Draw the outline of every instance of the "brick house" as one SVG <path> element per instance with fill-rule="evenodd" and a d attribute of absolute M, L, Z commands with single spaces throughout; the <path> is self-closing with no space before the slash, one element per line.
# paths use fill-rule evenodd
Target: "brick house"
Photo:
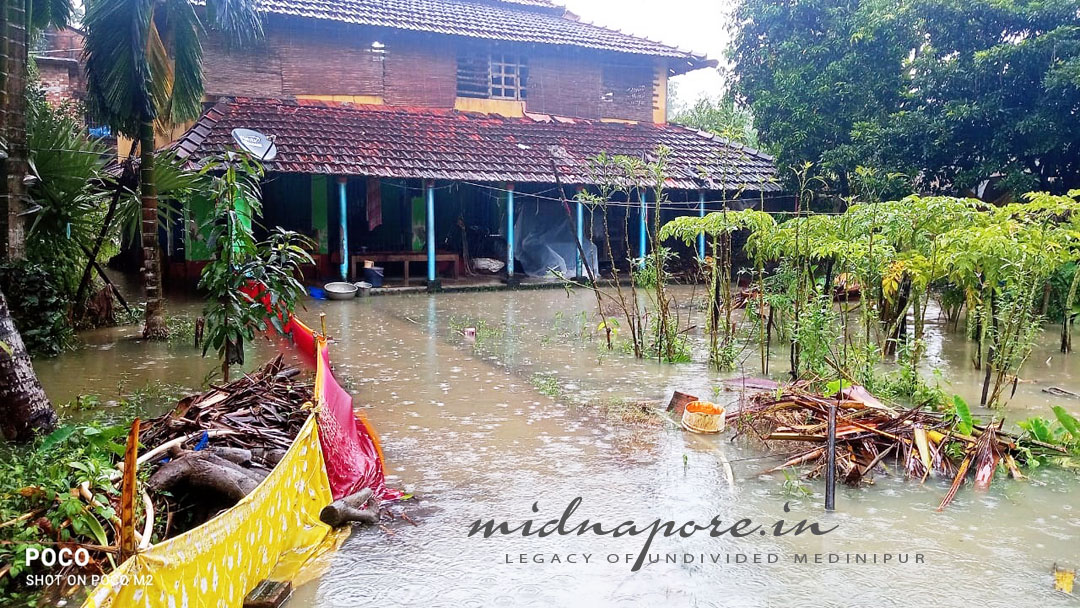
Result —
<path fill-rule="evenodd" d="M 59 30 L 50 27 L 38 39 L 32 52 L 37 69 L 39 82 L 46 99 L 55 108 L 67 103 L 82 103 L 85 99 L 86 84 L 82 59 L 84 37 L 81 31 L 71 28 Z"/>
<path fill-rule="evenodd" d="M 170 145 L 195 166 L 234 147 L 233 128 L 253 129 L 276 139 L 277 157 L 266 163 L 263 221 L 308 233 L 319 242 L 320 274 L 353 276 L 361 260 L 372 260 L 408 277 L 410 261 L 426 265 L 426 279 L 433 285 L 441 274 L 466 269 L 462 255 L 510 260 L 509 273 L 541 274 L 554 265 L 572 275 L 580 270 L 576 243 L 579 239 L 597 264 L 628 264 L 626 259 L 607 259 L 593 244 L 598 234 L 579 204 L 569 218 L 555 187 L 556 177 L 571 201 L 576 188 L 592 188 L 601 180 L 589 161 L 601 152 L 651 158 L 661 145 L 669 149 L 666 184 L 672 204 L 663 217 L 721 207 L 717 201 L 779 191 L 771 157 L 694 130 L 666 123 L 667 78 L 716 63 L 677 48 L 584 22 L 547 0 L 263 0 L 265 38 L 250 48 L 228 49 L 211 35 L 204 43 L 207 111 Z M 209 206 L 195 204 L 168 235 L 169 273 L 190 276 L 207 254 L 192 227 Z M 640 197 L 632 194 L 610 222 L 620 243 L 644 243 Z"/>

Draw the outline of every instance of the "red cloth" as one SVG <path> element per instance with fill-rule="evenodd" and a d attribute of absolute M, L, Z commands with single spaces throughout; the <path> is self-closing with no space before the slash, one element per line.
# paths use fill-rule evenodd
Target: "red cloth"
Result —
<path fill-rule="evenodd" d="M 380 179 L 376 177 L 368 177 L 366 181 L 366 215 L 368 223 L 368 231 L 374 230 L 383 223 L 382 212 L 381 185 Z"/>
<path fill-rule="evenodd" d="M 323 344 L 318 363 L 317 380 L 322 386 L 321 410 L 318 417 L 319 435 L 332 493 L 335 500 L 356 492 L 365 487 L 373 489 L 374 498 L 381 499 L 388 496 L 382 464 L 376 442 L 366 425 L 358 422 L 352 407 L 352 398 L 335 380 L 330 369 L 328 348 Z"/>
<path fill-rule="evenodd" d="M 329 361 L 329 350 L 326 344 L 317 340 L 314 331 L 292 315 L 283 327 L 285 334 L 291 334 L 293 345 L 305 362 L 316 366 L 316 396 L 321 407 L 318 417 L 319 437 L 332 493 L 335 500 L 356 492 L 366 487 L 371 489 L 376 500 L 398 498 L 400 492 L 386 489 L 382 454 L 377 437 L 364 419 L 358 420 L 353 410 L 351 395 L 341 387 L 333 376 Z M 254 300 L 262 298 L 270 313 L 269 297 L 261 285 L 250 284 L 241 290 Z"/>
<path fill-rule="evenodd" d="M 300 321 L 293 316 L 284 328 L 287 334 L 291 334 L 294 347 L 298 352 L 302 360 L 306 363 L 314 367 L 315 363 L 315 343 L 314 332 Z"/>

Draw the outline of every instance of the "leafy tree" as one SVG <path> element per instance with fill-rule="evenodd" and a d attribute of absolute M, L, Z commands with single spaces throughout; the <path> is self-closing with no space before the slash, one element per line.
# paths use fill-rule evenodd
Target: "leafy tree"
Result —
<path fill-rule="evenodd" d="M 843 195 L 851 191 L 848 177 L 859 164 L 910 175 L 920 191 L 957 195 L 992 178 L 1001 178 L 1005 187 L 1017 193 L 1035 189 L 1061 194 L 1080 185 L 1080 0 L 773 0 L 742 0 L 736 12 L 736 38 L 730 55 L 734 63 L 734 92 L 753 109 L 763 143 L 776 149 L 780 163 L 789 166 L 808 159 L 836 180 Z"/>
<path fill-rule="evenodd" d="M 253 339 L 256 331 L 265 331 L 271 326 L 283 333 L 282 319 L 289 319 L 303 291 L 301 265 L 315 263 L 308 252 L 315 244 L 299 233 L 274 228 L 267 240 L 257 243 L 252 232 L 252 221 L 261 214 L 261 192 L 259 183 L 263 175 L 262 167 L 245 154 L 231 154 L 225 160 L 207 165 L 202 172 L 213 176 L 211 189 L 215 203 L 213 211 L 202 228 L 214 253 L 213 258 L 202 271 L 199 286 L 209 293 L 205 311 L 207 330 L 204 354 L 211 348 L 216 350 L 222 362 L 223 379 L 228 382 L 230 365 L 243 362 L 244 343 Z"/>
<path fill-rule="evenodd" d="M 147 301 L 144 334 L 147 338 L 161 339 L 167 336 L 161 288 L 160 255 L 158 244 L 158 195 L 154 169 L 155 125 L 166 126 L 195 119 L 200 113 L 203 90 L 201 37 L 205 29 L 193 3 L 186 0 L 94 0 L 88 4 L 86 18 L 86 62 L 89 110 L 101 121 L 138 142 L 140 154 L 143 263 L 143 278 Z M 208 0 L 203 11 L 211 27 L 222 31 L 229 40 L 243 44 L 262 35 L 261 23 L 253 1 L 247 0 Z"/>
<path fill-rule="evenodd" d="M 1080 0 L 976 0 L 958 3 L 954 0 L 906 0 L 898 3 L 897 13 L 921 42 L 905 67 L 908 82 L 901 104 L 882 120 L 855 126 L 855 141 L 871 163 L 918 176 L 920 188 L 959 193 L 995 176 L 1001 176 L 1005 188 L 1014 192 L 1043 189 L 1060 195 L 1080 185 Z"/>
<path fill-rule="evenodd" d="M 671 116 L 670 122 L 712 133 L 736 143 L 756 148 L 758 144 L 757 132 L 754 126 L 753 116 L 747 107 L 740 106 L 732 96 L 727 95 L 717 98 L 701 97 L 692 106 L 680 108 Z"/>
<path fill-rule="evenodd" d="M 859 155 L 853 146 L 852 131 L 857 123 L 878 121 L 898 106 L 904 85 L 903 64 L 912 43 L 909 30 L 900 23 L 901 16 L 891 9 L 893 0 L 742 0 L 735 10 L 735 35 L 729 58 L 734 62 L 732 91 L 738 100 L 751 107 L 761 143 L 778 154 L 777 161 L 785 174 L 811 160 L 818 170 L 835 177 L 844 196 L 850 192 L 850 177 Z"/>

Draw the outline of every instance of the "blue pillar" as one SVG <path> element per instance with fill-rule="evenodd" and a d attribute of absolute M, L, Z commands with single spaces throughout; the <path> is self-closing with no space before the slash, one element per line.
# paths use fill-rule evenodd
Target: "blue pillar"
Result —
<path fill-rule="evenodd" d="M 647 252 L 647 223 L 648 211 L 646 199 L 646 192 L 643 190 L 639 190 L 640 205 L 639 224 L 639 245 L 638 249 L 640 260 L 640 266 L 645 267 L 645 259 Z"/>
<path fill-rule="evenodd" d="M 515 237 L 514 232 L 515 217 L 514 186 L 513 182 L 507 185 L 507 277 L 512 278 L 514 274 L 514 241 Z"/>
<path fill-rule="evenodd" d="M 577 189 L 578 196 L 576 212 L 576 217 L 577 239 L 581 247 L 577 255 L 576 277 L 580 277 L 584 276 L 583 271 L 584 261 L 581 253 L 585 251 L 584 244 L 584 220 L 583 203 L 580 197 L 583 188 L 579 186 Z"/>
<path fill-rule="evenodd" d="M 699 259 L 704 260 L 706 256 L 705 250 L 706 244 L 704 231 L 698 237 L 698 255 Z M 705 193 L 702 189 L 699 193 L 699 217 L 703 218 L 705 215 Z"/>
<path fill-rule="evenodd" d="M 426 182 L 426 201 L 427 205 L 426 212 L 427 257 L 427 277 L 429 284 L 435 283 L 436 277 L 435 238 L 435 217 L 434 206 L 435 192 L 433 179 Z"/>
<path fill-rule="evenodd" d="M 343 281 L 348 281 L 349 257 L 348 234 L 347 207 L 347 197 L 346 190 L 347 178 L 343 177 L 338 177 L 339 199 L 340 233 L 340 249 L 342 257 L 340 268 L 340 273 Z"/>

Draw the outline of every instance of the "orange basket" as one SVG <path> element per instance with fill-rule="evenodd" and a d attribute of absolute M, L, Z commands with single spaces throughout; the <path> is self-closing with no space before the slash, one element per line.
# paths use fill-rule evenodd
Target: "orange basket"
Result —
<path fill-rule="evenodd" d="M 686 405 L 682 416 L 681 423 L 684 428 L 692 432 L 706 434 L 713 434 L 722 432 L 725 427 L 725 408 L 706 401 L 695 401 Z"/>

